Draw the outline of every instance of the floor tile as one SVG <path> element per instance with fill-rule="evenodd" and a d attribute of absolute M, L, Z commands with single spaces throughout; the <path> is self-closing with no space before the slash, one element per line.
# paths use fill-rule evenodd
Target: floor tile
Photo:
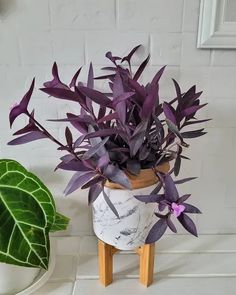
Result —
<path fill-rule="evenodd" d="M 50 279 L 50 281 L 56 281 L 60 280 L 65 281 L 74 281 L 75 279 L 76 273 L 77 257 L 70 255 L 58 255 L 56 258 L 56 265 L 53 273 Z"/>
<path fill-rule="evenodd" d="M 32 294 L 33 295 L 72 295 L 74 283 L 62 282 L 55 282 L 53 283 L 48 283 L 42 287 L 37 291 Z M 84 294 L 80 292 L 81 295 Z"/>
<path fill-rule="evenodd" d="M 81 280 L 77 281 L 75 285 L 75 289 L 73 295 L 88 295 L 92 294 L 101 295 L 116 295 L 120 294 L 129 295 L 145 294 L 152 295 L 170 295 L 174 294 L 179 295 L 220 295 L 224 294 L 231 295 L 236 295 L 236 278 L 163 278 L 165 279 L 156 280 L 150 287 L 146 288 L 139 284 L 137 280 L 133 279 L 126 279 L 116 280 L 109 286 L 105 288 L 96 280 Z"/>

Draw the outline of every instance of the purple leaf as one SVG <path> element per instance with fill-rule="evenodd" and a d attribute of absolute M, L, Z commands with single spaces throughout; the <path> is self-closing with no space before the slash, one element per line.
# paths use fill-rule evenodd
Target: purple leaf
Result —
<path fill-rule="evenodd" d="M 33 131 L 40 131 L 40 130 L 35 124 L 32 118 L 29 118 L 29 123 L 23 128 L 15 132 L 13 135 L 19 135 L 27 133 Z M 34 110 L 31 114 L 31 117 L 34 117 Z"/>
<path fill-rule="evenodd" d="M 162 237 L 165 232 L 167 228 L 167 222 L 166 218 L 162 218 L 158 220 L 151 229 L 147 237 L 145 242 L 146 244 L 150 244 L 155 242 L 157 241 Z"/>
<path fill-rule="evenodd" d="M 160 180 L 157 185 L 154 189 L 150 194 L 158 194 L 163 186 L 163 184 Z"/>
<path fill-rule="evenodd" d="M 33 131 L 26 134 L 12 140 L 13 141 L 8 142 L 8 145 L 16 145 L 23 144 L 37 140 L 44 138 L 48 138 L 47 137 L 42 131 Z"/>
<path fill-rule="evenodd" d="M 186 213 L 190 213 L 201 214 L 202 212 L 196 207 L 192 205 L 186 203 L 182 203 L 185 207 L 185 208 L 184 212 Z"/>
<path fill-rule="evenodd" d="M 127 56 L 123 57 L 121 61 L 122 62 L 127 61 L 130 66 L 130 61 L 133 55 L 142 45 L 137 45 L 139 46 L 134 47 Z"/>
<path fill-rule="evenodd" d="M 194 114 L 200 109 L 207 105 L 207 103 L 200 105 L 192 106 L 183 110 L 182 113 L 183 116 L 190 116 Z"/>
<path fill-rule="evenodd" d="M 44 86 L 47 88 L 54 88 L 69 89 L 68 86 L 61 82 L 61 81 L 58 74 L 58 68 L 56 62 L 54 62 L 52 69 L 53 80 L 49 81 L 44 83 Z"/>
<path fill-rule="evenodd" d="M 167 66 L 163 66 L 157 73 L 154 77 L 151 83 L 151 85 L 155 86 L 154 87 L 158 85 L 156 84 L 158 84 L 161 77 L 166 67 Z"/>
<path fill-rule="evenodd" d="M 94 170 L 90 167 L 88 167 L 84 165 L 84 162 L 80 161 L 79 161 L 76 159 L 72 159 L 72 160 L 68 162 L 63 161 L 60 163 L 58 165 L 55 170 L 59 169 L 71 171 L 89 171 Z"/>
<path fill-rule="evenodd" d="M 134 195 L 135 198 L 140 201 L 146 203 L 158 203 L 163 200 L 164 200 L 164 196 L 163 194 L 157 195 L 159 194 L 152 194 L 148 195 Z"/>
<path fill-rule="evenodd" d="M 178 200 L 179 196 L 177 189 L 173 180 L 171 176 L 167 174 L 165 177 L 164 181 L 165 183 L 165 195 L 167 200 L 171 202 L 176 202 Z"/>
<path fill-rule="evenodd" d="M 78 86 L 76 85 L 77 83 L 77 79 L 82 69 L 82 67 L 80 67 L 73 77 L 69 85 L 70 89 L 71 88 Z M 48 86 L 46 85 L 45 85 L 46 87 Z"/>
<path fill-rule="evenodd" d="M 84 160 L 86 160 L 90 158 L 94 155 L 98 153 L 98 152 L 102 150 L 102 147 L 104 150 L 104 146 L 109 139 L 109 137 L 104 138 L 101 142 L 100 142 L 96 145 L 91 147 L 88 151 L 85 152 L 82 158 Z"/>
<path fill-rule="evenodd" d="M 202 120 L 188 121 L 184 123 L 184 126 L 190 125 L 203 123 L 209 121 L 213 119 L 204 119 Z"/>
<path fill-rule="evenodd" d="M 169 228 L 170 228 L 172 232 L 177 233 L 177 230 L 175 226 L 171 220 L 171 215 L 168 215 L 167 220 L 167 224 Z"/>
<path fill-rule="evenodd" d="M 178 155 L 175 161 L 174 168 L 174 175 L 177 176 L 178 176 L 180 170 L 181 162 L 181 157 L 179 156 Z"/>
<path fill-rule="evenodd" d="M 118 218 L 120 218 L 118 213 L 115 207 L 106 193 L 104 189 L 103 190 L 104 199 L 109 207 L 116 216 Z"/>
<path fill-rule="evenodd" d="M 155 97 L 153 94 L 154 93 L 149 93 L 145 98 L 142 109 L 141 114 L 140 113 L 141 118 L 146 119 L 150 117 L 150 116 L 153 112 L 155 105 L 156 102 Z"/>
<path fill-rule="evenodd" d="M 138 161 L 134 159 L 129 159 L 127 162 L 126 166 L 128 171 L 129 172 L 134 175 L 138 175 L 139 174 L 141 169 L 141 165 L 140 165 L 139 161 Z"/>
<path fill-rule="evenodd" d="M 69 128 L 67 126 L 65 130 L 65 135 L 67 143 L 69 147 L 72 147 L 73 141 L 72 133 L 71 132 Z"/>
<path fill-rule="evenodd" d="M 166 121 L 167 125 L 171 132 L 173 132 L 181 141 L 183 144 L 183 139 L 181 134 L 178 129 L 176 125 L 173 124 L 170 120 L 166 119 Z"/>
<path fill-rule="evenodd" d="M 100 183 L 106 179 L 102 176 L 98 175 L 96 176 L 90 180 L 80 188 L 82 189 L 86 189 L 90 187 L 96 185 L 94 184 Z"/>
<path fill-rule="evenodd" d="M 174 124 L 177 125 L 176 119 L 175 112 L 174 108 L 169 104 L 166 102 L 164 102 L 163 105 L 163 110 L 166 118 Z"/>
<path fill-rule="evenodd" d="M 74 148 L 78 148 L 84 140 L 85 139 L 85 135 L 80 135 L 82 136 L 78 137 L 74 144 Z"/>
<path fill-rule="evenodd" d="M 88 203 L 90 204 L 94 202 L 102 191 L 102 187 L 100 185 L 96 184 L 92 186 L 91 186 L 89 190 L 88 199 Z"/>
<path fill-rule="evenodd" d="M 150 57 L 150 55 L 148 55 L 148 56 L 142 63 L 139 67 L 135 74 L 133 78 L 136 82 L 137 81 L 146 67 L 149 61 Z"/>
<path fill-rule="evenodd" d="M 118 96 L 114 99 L 112 104 L 113 104 L 114 107 L 116 107 L 116 105 L 122 102 L 124 102 L 133 95 L 134 95 L 134 92 L 128 92 L 124 93 Z"/>
<path fill-rule="evenodd" d="M 173 80 L 176 92 L 176 93 L 178 100 L 180 99 L 182 95 L 181 94 L 181 90 L 179 85 L 175 79 L 171 79 Z"/>
<path fill-rule="evenodd" d="M 114 113 L 111 113 L 103 117 L 96 122 L 101 123 L 106 121 L 110 121 L 114 119 L 118 120 L 116 119 L 118 119 L 118 115 L 115 111 Z"/>
<path fill-rule="evenodd" d="M 111 181 L 115 183 L 117 183 L 121 185 L 122 186 L 127 189 L 131 189 L 131 185 L 128 178 L 124 172 L 125 171 L 120 170 L 117 166 L 109 164 L 104 170 L 103 174 Z"/>
<path fill-rule="evenodd" d="M 78 130 L 83 134 L 87 134 L 88 130 L 88 128 L 86 124 L 87 123 L 81 122 L 79 122 L 78 116 L 74 115 L 70 113 L 67 113 L 68 120 L 71 124 L 72 126 Z"/>
<path fill-rule="evenodd" d="M 52 87 L 50 88 L 41 88 L 40 90 L 46 93 L 51 96 L 61 99 L 68 100 L 76 102 L 81 102 L 81 97 L 76 93 L 70 90 L 66 89 L 56 88 L 52 88 Z"/>
<path fill-rule="evenodd" d="M 29 89 L 22 99 L 20 103 L 13 106 L 10 111 L 9 118 L 10 123 L 10 127 L 12 127 L 12 125 L 16 118 L 20 115 L 24 113 L 27 114 L 28 110 L 27 109 L 29 102 L 33 92 L 35 83 L 35 79 L 34 78 Z"/>
<path fill-rule="evenodd" d="M 124 132 L 122 130 L 118 129 L 100 129 L 100 130 L 89 133 L 86 135 L 86 139 L 88 139 L 96 137 L 111 136 L 115 134 L 123 134 Z"/>
<path fill-rule="evenodd" d="M 100 156 L 99 160 L 98 161 L 97 167 L 101 169 L 105 167 L 109 164 L 110 160 L 109 158 L 109 154 L 106 152 L 104 155 Z"/>
<path fill-rule="evenodd" d="M 178 199 L 177 203 L 180 204 L 186 201 L 191 195 L 192 194 L 186 194 L 182 196 Z"/>
<path fill-rule="evenodd" d="M 122 79 L 119 72 L 117 72 L 114 79 L 113 86 L 113 97 L 116 98 L 124 93 L 124 88 Z"/>
<path fill-rule="evenodd" d="M 73 192 L 82 186 L 86 183 L 93 177 L 96 175 L 94 172 L 86 172 L 80 173 L 82 172 L 76 172 L 71 179 L 68 184 L 64 192 L 65 194 L 66 195 L 67 195 Z"/>
<path fill-rule="evenodd" d="M 110 60 L 116 65 L 116 62 L 117 60 L 121 60 L 121 57 L 115 56 L 114 57 L 110 51 L 108 52 L 107 52 L 105 56 Z"/>
<path fill-rule="evenodd" d="M 182 184 L 189 181 L 196 179 L 198 177 L 188 177 L 190 178 L 186 178 L 179 180 L 175 181 L 175 184 Z"/>
<path fill-rule="evenodd" d="M 196 227 L 194 223 L 190 217 L 184 213 L 182 213 L 178 218 L 179 221 L 186 230 L 193 235 L 197 237 L 198 235 L 197 236 L 197 231 Z"/>
<path fill-rule="evenodd" d="M 203 132 L 204 128 L 201 129 L 192 131 L 184 132 L 182 132 L 181 135 L 183 138 L 194 138 L 199 137 L 206 134 L 208 132 Z"/>
<path fill-rule="evenodd" d="M 100 92 L 96 90 L 91 89 L 87 87 L 82 86 L 78 88 L 84 95 L 89 97 L 92 100 L 98 104 L 104 106 L 110 106 L 111 102 L 111 101 L 107 96 Z"/>

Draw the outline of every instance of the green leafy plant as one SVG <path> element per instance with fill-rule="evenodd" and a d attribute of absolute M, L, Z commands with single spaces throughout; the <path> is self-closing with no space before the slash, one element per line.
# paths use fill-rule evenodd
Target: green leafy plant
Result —
<path fill-rule="evenodd" d="M 49 233 L 52 232 L 66 229 L 70 219 L 56 212 L 55 204 L 52 195 L 45 185 L 33 174 L 28 171 L 20 164 L 14 160 L 2 159 L 0 162 L 0 262 L 22 266 L 31 267 L 48 268 L 50 253 L 50 248 Z"/>

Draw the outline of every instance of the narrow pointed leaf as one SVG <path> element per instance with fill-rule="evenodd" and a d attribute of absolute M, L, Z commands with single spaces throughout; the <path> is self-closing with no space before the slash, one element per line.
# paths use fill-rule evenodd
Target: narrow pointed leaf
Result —
<path fill-rule="evenodd" d="M 115 207 L 111 201 L 109 197 L 106 193 L 104 189 L 103 190 L 104 199 L 109 207 L 118 219 L 119 218 L 120 218 L 118 213 Z"/>
<path fill-rule="evenodd" d="M 86 172 L 80 173 L 82 172 L 76 172 L 71 179 L 68 184 L 64 192 L 65 194 L 66 195 L 67 195 L 73 192 L 84 185 L 86 183 L 93 177 L 95 176 L 95 173 L 93 172 Z"/>
<path fill-rule="evenodd" d="M 176 186 L 171 176 L 167 174 L 165 177 L 165 193 L 166 199 L 172 202 L 176 202 L 178 200 L 179 196 Z"/>
<path fill-rule="evenodd" d="M 97 184 L 94 184 L 94 185 L 90 187 L 88 197 L 88 203 L 90 204 L 94 202 L 102 191 L 102 186 Z"/>
<path fill-rule="evenodd" d="M 197 230 L 195 225 L 191 218 L 186 214 L 184 213 L 182 213 L 178 218 L 179 221 L 186 230 L 193 235 L 197 237 L 198 236 L 197 234 Z"/>
<path fill-rule="evenodd" d="M 98 104 L 104 106 L 109 106 L 111 103 L 111 101 L 107 96 L 100 92 L 96 90 L 91 89 L 87 87 L 82 86 L 78 88 L 84 95 L 89 97 L 92 100 Z"/>
<path fill-rule="evenodd" d="M 28 143 L 33 141 L 45 138 L 47 138 L 47 136 L 41 131 L 33 131 L 26 134 L 12 140 L 13 141 L 8 142 L 8 145 L 16 145 Z"/>
<path fill-rule="evenodd" d="M 192 205 L 186 203 L 182 203 L 185 207 L 185 208 L 184 212 L 186 213 L 190 213 L 201 214 L 202 212 L 196 207 Z"/>
<path fill-rule="evenodd" d="M 104 146 L 109 139 L 109 137 L 104 138 L 101 142 L 100 142 L 96 145 L 91 147 L 87 152 L 85 152 L 82 158 L 84 159 L 82 160 L 86 160 L 90 158 L 100 150 L 103 148 L 104 150 Z"/>
<path fill-rule="evenodd" d="M 157 222 L 151 229 L 147 237 L 145 242 L 146 244 L 150 244 L 155 242 L 159 240 L 163 235 L 165 232 L 167 228 L 167 222 L 166 218 L 162 218 L 157 221 Z"/>
<path fill-rule="evenodd" d="M 142 63 L 139 67 L 134 76 L 133 79 L 137 81 L 146 67 L 149 61 L 150 57 L 150 55 L 148 55 L 148 56 Z"/>

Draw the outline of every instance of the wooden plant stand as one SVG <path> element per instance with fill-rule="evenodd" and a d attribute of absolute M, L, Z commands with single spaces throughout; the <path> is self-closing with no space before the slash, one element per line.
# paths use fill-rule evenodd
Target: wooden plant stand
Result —
<path fill-rule="evenodd" d="M 112 283 L 113 279 L 113 255 L 120 250 L 100 240 L 98 240 L 98 246 L 99 268 L 99 278 L 102 285 L 107 286 Z M 155 249 L 155 243 L 147 244 L 135 250 L 140 255 L 140 272 L 139 270 L 140 278 L 140 283 L 147 287 L 153 282 L 154 261 Z"/>

